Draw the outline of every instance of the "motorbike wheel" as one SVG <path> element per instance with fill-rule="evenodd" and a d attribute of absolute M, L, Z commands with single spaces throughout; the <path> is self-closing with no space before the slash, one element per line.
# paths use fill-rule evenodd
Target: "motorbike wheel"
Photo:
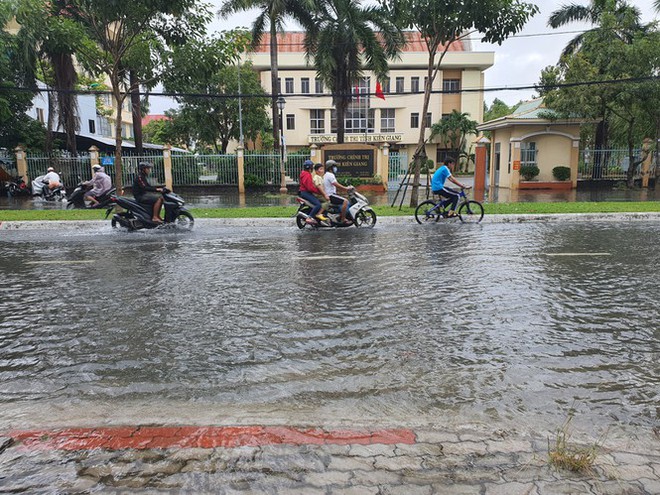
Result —
<path fill-rule="evenodd" d="M 175 220 L 175 224 L 177 228 L 187 229 L 188 230 L 192 229 L 194 222 L 194 217 L 190 213 L 186 211 L 181 211 L 177 216 Z"/>
<path fill-rule="evenodd" d="M 13 197 L 14 196 L 18 193 L 18 189 L 16 185 L 14 184 L 10 184 L 7 191 L 9 197 Z"/>
<path fill-rule="evenodd" d="M 67 201 L 66 209 L 74 209 L 75 207 L 75 206 L 74 202 L 70 201 Z"/>
<path fill-rule="evenodd" d="M 300 217 L 296 217 L 296 223 L 298 228 L 302 230 L 303 229 L 305 228 L 306 224 L 306 223 L 305 219 Z"/>
<path fill-rule="evenodd" d="M 355 215 L 354 224 L 357 227 L 363 227 L 372 228 L 375 226 L 377 219 L 376 213 L 372 210 L 361 210 Z"/>

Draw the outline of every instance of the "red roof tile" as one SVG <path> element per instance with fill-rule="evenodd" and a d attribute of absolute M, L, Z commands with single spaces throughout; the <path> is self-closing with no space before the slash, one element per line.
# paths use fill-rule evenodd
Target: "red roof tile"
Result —
<path fill-rule="evenodd" d="M 278 33 L 278 52 L 297 52 L 304 53 L 304 44 L 305 32 L 288 32 Z M 407 43 L 403 48 L 402 52 L 427 52 L 426 45 L 422 39 L 420 33 L 415 31 L 408 31 L 404 33 Z M 264 33 L 261 43 L 254 51 L 260 53 L 268 53 L 270 50 L 269 46 L 270 42 L 270 33 Z M 453 42 L 448 51 L 465 51 L 465 47 L 461 41 Z"/>

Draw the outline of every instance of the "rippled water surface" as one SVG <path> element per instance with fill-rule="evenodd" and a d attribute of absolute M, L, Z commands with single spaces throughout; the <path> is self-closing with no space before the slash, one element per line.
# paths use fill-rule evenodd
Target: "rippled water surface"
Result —
<path fill-rule="evenodd" d="M 193 233 L 118 233 L 104 227 L 94 232 L 0 231 L 0 411 L 0 427 L 75 420 L 76 413 L 88 419 L 95 414 L 134 414 L 140 418 L 194 419 L 195 414 L 231 421 L 276 417 L 296 422 L 377 421 L 398 424 L 430 424 L 474 418 L 490 421 L 558 424 L 574 406 L 584 424 L 648 426 L 657 422 L 660 379 L 660 250 L 660 222 L 442 226 L 393 225 L 328 232 L 299 232 L 294 228 L 220 228 L 200 222 Z"/>

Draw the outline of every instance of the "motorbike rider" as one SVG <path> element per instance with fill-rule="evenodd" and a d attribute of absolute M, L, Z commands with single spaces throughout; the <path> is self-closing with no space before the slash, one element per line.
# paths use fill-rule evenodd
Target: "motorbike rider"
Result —
<path fill-rule="evenodd" d="M 155 223 L 162 223 L 163 221 L 160 217 L 160 212 L 163 202 L 163 196 L 164 188 L 154 186 L 150 184 L 149 178 L 153 165 L 149 162 L 139 162 L 139 172 L 134 178 L 132 190 L 135 200 L 139 203 L 153 207 L 152 220 Z"/>
<path fill-rule="evenodd" d="M 350 220 L 346 220 L 348 215 L 350 218 L 350 212 L 348 211 L 349 203 L 344 197 L 337 195 L 337 189 L 348 192 L 348 191 L 352 190 L 352 186 L 345 186 L 337 182 L 335 173 L 336 174 L 338 170 L 336 161 L 332 160 L 327 160 L 325 165 L 324 186 L 325 192 L 329 197 L 331 203 L 340 207 L 340 223 L 350 223 Z"/>
<path fill-rule="evenodd" d="M 99 204 L 98 198 L 99 198 L 111 190 L 112 186 L 111 178 L 106 174 L 104 168 L 97 164 L 92 167 L 95 176 L 89 181 L 83 182 L 83 186 L 93 186 L 91 190 L 85 193 L 84 200 L 91 201 L 91 206 L 95 206 Z"/>
<path fill-rule="evenodd" d="M 299 179 L 299 196 L 313 205 L 310 218 L 306 219 L 306 222 L 313 224 L 317 222 L 317 218 L 320 222 L 328 219 L 320 214 L 321 208 L 321 202 L 315 195 L 324 195 L 314 184 L 312 174 L 313 162 L 310 160 L 306 160 L 303 164 L 303 169 L 301 172 Z"/>
<path fill-rule="evenodd" d="M 47 169 L 47 174 L 41 178 L 41 182 L 46 183 L 44 182 L 48 181 L 48 189 L 53 190 L 61 185 L 61 179 L 58 173 L 57 174 L 52 166 Z"/>

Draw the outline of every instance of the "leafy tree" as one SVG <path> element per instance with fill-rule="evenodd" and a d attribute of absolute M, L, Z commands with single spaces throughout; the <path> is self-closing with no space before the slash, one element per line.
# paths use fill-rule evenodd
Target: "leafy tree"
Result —
<path fill-rule="evenodd" d="M 32 99 L 35 93 L 29 89 L 36 90 L 34 67 L 23 55 L 19 39 L 0 28 L 0 146 L 12 149 L 20 143 L 31 148 L 41 148 L 44 143 L 45 130 L 41 124 L 28 116 L 25 112 L 32 106 Z M 11 2 L 1 2 L 0 7 L 0 25 L 5 26 L 16 14 L 16 5 Z"/>
<path fill-rule="evenodd" d="M 454 109 L 451 114 L 432 125 L 430 139 L 438 138 L 445 148 L 450 149 L 451 153 L 457 164 L 460 163 L 460 158 L 467 158 L 467 135 L 476 135 L 478 123 L 470 118 L 468 113 L 462 113 Z"/>
<path fill-rule="evenodd" d="M 179 44 L 204 33 L 209 14 L 207 6 L 198 4 L 195 0 L 124 0 L 68 0 L 65 8 L 60 11 L 61 15 L 68 16 L 80 25 L 89 41 L 78 46 L 77 52 L 90 72 L 106 74 L 110 81 L 112 94 L 117 104 L 115 119 L 115 165 L 115 184 L 118 190 L 122 190 L 121 148 L 122 144 L 122 107 L 132 88 L 128 78 L 128 71 L 142 66 L 146 74 L 154 74 L 158 61 L 157 48 L 168 44 Z"/>
<path fill-rule="evenodd" d="M 485 102 L 484 105 L 484 122 L 497 119 L 511 114 L 513 111 L 520 103 L 510 107 L 503 101 L 495 97 L 489 108 Z"/>
<path fill-rule="evenodd" d="M 278 80 L 278 49 L 277 32 L 282 30 L 282 26 L 286 18 L 293 18 L 307 29 L 313 31 L 315 27 L 310 14 L 314 8 L 313 0 L 227 0 L 218 13 L 225 17 L 235 13 L 255 9 L 260 11 L 251 28 L 252 40 L 252 48 L 255 49 L 260 45 L 268 22 L 270 36 L 269 40 L 271 67 L 271 107 L 273 138 L 275 149 L 279 149 L 280 132 L 278 110 L 276 102 L 280 91 Z"/>
<path fill-rule="evenodd" d="M 239 100 L 234 97 L 213 97 L 203 98 L 184 95 L 193 93 L 238 95 L 239 77 L 242 92 L 252 95 L 265 94 L 261 86 L 259 76 L 252 68 L 250 63 L 239 65 L 226 65 L 238 60 L 240 53 L 247 48 L 250 39 L 248 33 L 241 31 L 229 31 L 210 39 L 191 42 L 172 51 L 165 86 L 168 91 L 185 94 L 176 98 L 181 106 L 176 119 L 185 119 L 189 126 L 189 130 L 194 139 L 205 145 L 214 147 L 217 152 L 226 152 L 230 140 L 239 140 Z M 241 100 L 244 136 L 254 141 L 261 130 L 270 127 L 269 118 L 265 108 L 268 104 L 268 98 L 249 97 Z"/>
<path fill-rule="evenodd" d="M 404 43 L 402 34 L 383 8 L 374 6 L 363 7 L 360 2 L 352 0 L 326 0 L 318 3 L 318 10 L 315 14 L 316 31 L 308 31 L 305 42 L 306 57 L 312 59 L 319 78 L 331 89 L 337 117 L 337 143 L 344 143 L 345 112 L 350 101 L 353 88 L 363 75 L 364 68 L 373 71 L 377 78 L 383 79 L 389 71 L 388 60 L 396 57 Z"/>
<path fill-rule="evenodd" d="M 440 70 L 443 59 L 452 44 L 477 31 L 481 34 L 481 41 L 501 44 L 507 37 L 520 31 L 529 18 L 539 11 L 535 5 L 518 0 L 486 0 L 478 2 L 452 2 L 444 0 L 380 0 L 389 11 L 393 19 L 397 19 L 401 26 L 414 29 L 420 32 L 428 54 L 427 74 L 421 116 L 428 114 L 432 84 Z M 420 167 L 427 160 L 425 148 L 426 140 L 424 126 L 420 126 L 420 132 L 417 146 L 414 156 L 414 177 L 410 206 L 417 206 L 419 189 Z"/>

